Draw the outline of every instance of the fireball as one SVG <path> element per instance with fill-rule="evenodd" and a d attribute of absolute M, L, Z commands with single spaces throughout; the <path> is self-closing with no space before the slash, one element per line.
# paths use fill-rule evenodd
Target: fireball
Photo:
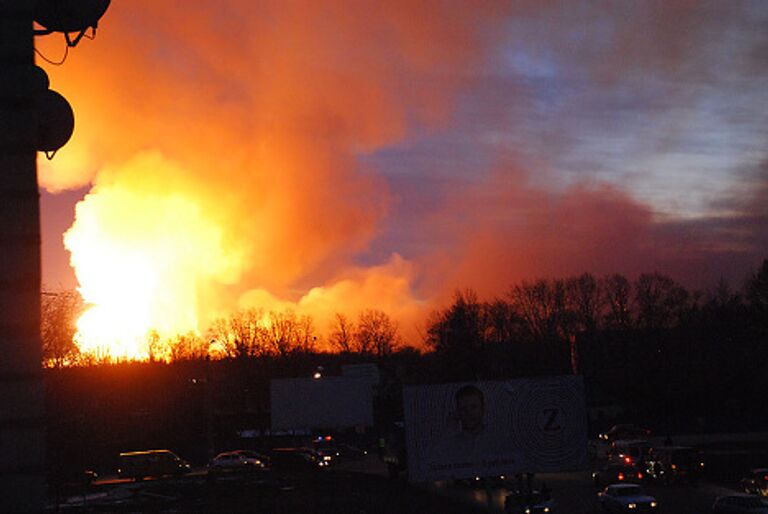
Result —
<path fill-rule="evenodd" d="M 157 155 L 144 155 L 133 161 L 109 183 L 98 185 L 77 205 L 75 222 L 64 237 L 79 284 L 80 294 L 90 307 L 78 321 L 75 339 L 81 351 L 113 359 L 148 359 L 150 333 L 156 333 L 163 341 L 178 334 L 199 333 L 201 326 L 201 295 L 212 283 L 229 281 L 241 264 L 237 249 L 226 248 L 224 231 L 189 190 L 168 188 L 148 190 L 125 186 L 132 181 L 122 179 L 129 171 L 133 178 L 149 168 L 157 172 L 172 166 Z"/>

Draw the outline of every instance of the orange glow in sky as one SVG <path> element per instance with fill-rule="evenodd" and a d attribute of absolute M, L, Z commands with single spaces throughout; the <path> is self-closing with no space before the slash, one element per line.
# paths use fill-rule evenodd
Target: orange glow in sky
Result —
<path fill-rule="evenodd" d="M 241 309 L 286 310 L 312 317 L 319 336 L 328 332 L 337 312 L 353 318 L 366 309 L 381 309 L 397 321 L 405 341 L 418 346 L 427 315 L 450 299 L 455 289 L 474 288 L 483 299 L 502 295 L 518 280 L 574 275 L 661 272 L 705 288 L 722 276 L 739 277 L 765 257 L 766 235 L 765 117 L 754 106 L 768 105 L 767 89 L 759 87 L 768 40 L 755 16 L 735 4 L 712 5 L 686 1 L 623 4 L 612 11 L 566 2 L 490 0 L 460 1 L 233 0 L 226 3 L 136 0 L 111 3 L 93 39 L 83 38 L 61 67 L 42 63 L 52 87 L 71 102 L 76 119 L 73 137 L 50 161 L 39 159 L 39 183 L 49 192 L 88 189 L 63 240 L 87 311 L 77 325 L 80 349 L 115 358 L 147 358 L 147 334 L 155 332 L 163 339 L 190 333 L 203 335 L 213 322 Z M 36 38 L 38 51 L 55 61 L 65 53 L 61 34 Z M 60 233 L 45 233 L 43 238 L 60 245 Z"/>

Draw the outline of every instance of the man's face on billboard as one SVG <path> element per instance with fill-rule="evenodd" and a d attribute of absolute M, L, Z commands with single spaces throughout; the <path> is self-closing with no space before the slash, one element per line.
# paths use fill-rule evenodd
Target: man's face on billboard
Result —
<path fill-rule="evenodd" d="M 483 399 L 477 394 L 466 394 L 457 398 L 457 409 L 462 431 L 471 432 L 478 430 L 482 427 L 483 415 Z"/>

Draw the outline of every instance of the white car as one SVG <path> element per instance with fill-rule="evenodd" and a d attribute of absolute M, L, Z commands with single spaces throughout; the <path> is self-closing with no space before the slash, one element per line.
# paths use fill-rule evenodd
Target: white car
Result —
<path fill-rule="evenodd" d="M 209 461 L 209 470 L 214 471 L 234 471 L 261 470 L 266 468 L 268 464 L 267 458 L 253 452 L 242 450 L 234 450 L 236 451 L 224 452 L 219 454 Z"/>
<path fill-rule="evenodd" d="M 725 496 L 719 497 L 714 502 L 712 510 L 713 514 L 764 514 L 768 513 L 768 505 L 762 502 L 759 497 L 745 494 L 734 494 Z"/>
<path fill-rule="evenodd" d="M 658 508 L 658 503 L 655 498 L 647 494 L 641 486 L 634 484 L 614 484 L 608 486 L 602 491 L 597 494 L 604 511 L 617 513 L 632 512 L 655 512 Z"/>

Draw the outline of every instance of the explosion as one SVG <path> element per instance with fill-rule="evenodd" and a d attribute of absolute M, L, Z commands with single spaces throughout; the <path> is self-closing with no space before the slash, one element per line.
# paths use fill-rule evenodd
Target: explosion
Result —
<path fill-rule="evenodd" d="M 387 181 L 364 160 L 365 155 L 399 142 L 413 129 L 439 127 L 447 121 L 467 70 L 484 52 L 505 2 L 453 4 L 437 9 L 405 2 L 378 4 L 374 8 L 357 2 L 265 2 L 257 7 L 241 0 L 223 10 L 210 3 L 185 4 L 184 9 L 147 0 L 112 6 L 100 23 L 97 45 L 80 44 L 63 67 L 48 69 L 52 82 L 71 102 L 78 118 L 74 135 L 53 161 L 41 165 L 41 184 L 51 191 L 93 185 L 76 210 L 76 220 L 64 239 L 82 296 L 91 307 L 78 323 L 79 349 L 114 358 L 146 358 L 148 332 L 163 339 L 190 332 L 202 334 L 213 321 L 241 308 L 292 310 L 297 314 L 312 316 L 318 331 L 325 332 L 336 311 L 351 316 L 370 307 L 386 308 L 408 330 L 422 307 L 411 287 L 409 264 L 393 252 L 363 266 L 357 259 L 372 246 L 392 203 Z M 40 42 L 43 54 L 58 55 L 61 49 L 52 38 Z"/>
<path fill-rule="evenodd" d="M 236 248 L 226 248 L 223 231 L 203 210 L 202 204 L 181 191 L 159 189 L 147 192 L 141 188 L 126 188 L 123 181 L 98 185 L 77 207 L 75 223 L 65 235 L 65 245 L 71 253 L 71 262 L 76 271 L 82 297 L 90 307 L 78 321 L 76 339 L 81 351 L 115 359 L 146 359 L 148 355 L 148 337 L 151 331 L 162 339 L 200 330 L 201 314 L 200 287 L 212 280 L 224 283 L 235 278 L 240 265 Z M 114 177 L 152 175 L 157 177 L 178 175 L 178 169 L 157 154 L 143 154 L 114 173 Z"/>
<path fill-rule="evenodd" d="M 614 182 L 602 183 L 609 167 L 587 174 L 583 155 L 614 156 L 624 173 L 641 177 L 644 163 L 629 165 L 622 149 L 571 145 L 612 139 L 628 119 L 625 98 L 653 98 L 638 77 L 654 77 L 666 104 L 680 74 L 691 67 L 697 77 L 714 68 L 707 61 L 688 58 L 724 19 L 717 12 L 699 11 L 686 1 L 634 6 L 619 17 L 556 2 L 461 1 L 449 2 L 279 1 L 214 3 L 138 0 L 112 5 L 100 23 L 96 45 L 83 40 L 69 55 L 65 66 L 46 68 L 52 83 L 73 105 L 77 122 L 72 139 L 51 162 L 41 162 L 40 184 L 50 191 L 93 187 L 76 209 L 76 220 L 64 238 L 83 298 L 91 307 L 77 324 L 80 350 L 116 358 L 146 358 L 149 333 L 165 339 L 190 333 L 203 335 L 211 323 L 243 308 L 311 316 L 318 334 L 327 333 L 336 312 L 352 318 L 365 309 L 380 308 L 397 321 L 405 339 L 417 345 L 425 314 L 457 288 L 472 287 L 483 296 L 500 294 L 517 279 L 585 272 L 633 274 L 650 268 L 677 275 L 679 271 L 704 274 L 712 262 L 746 263 L 753 253 L 691 251 L 691 242 L 657 220 L 654 209 Z M 661 118 L 639 117 L 638 147 L 654 148 L 644 129 L 665 125 L 672 110 L 655 108 Z M 40 38 L 36 48 L 45 56 L 62 55 L 61 39 Z M 740 232 L 725 224 L 716 235 L 696 235 L 699 242 Z M 758 215 L 744 238 L 764 227 L 761 196 Z M 622 106 L 602 131 L 591 125 Z M 750 248 L 765 249 L 763 230 Z M 695 32 L 701 15 L 713 23 Z M 579 136 L 559 137 L 562 126 Z M 656 66 L 655 56 L 671 56 Z"/>

